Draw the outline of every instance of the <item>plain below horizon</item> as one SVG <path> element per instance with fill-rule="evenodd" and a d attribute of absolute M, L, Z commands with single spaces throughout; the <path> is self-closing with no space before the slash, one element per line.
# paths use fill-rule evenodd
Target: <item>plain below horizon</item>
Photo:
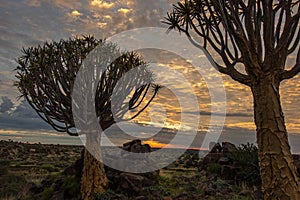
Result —
<path fill-rule="evenodd" d="M 181 148 L 188 149 L 207 150 L 207 148 L 203 148 L 202 144 L 204 139 L 210 133 L 198 132 L 189 146 L 183 145 L 187 143 L 185 138 L 191 138 L 188 132 L 180 133 L 177 140 L 173 140 L 176 134 L 173 130 L 167 129 L 161 129 L 159 132 L 152 127 L 147 132 L 145 131 L 138 135 L 138 134 L 129 135 L 121 130 L 116 126 L 113 126 L 104 132 L 109 140 L 109 142 L 104 143 L 103 146 L 108 146 L 110 142 L 116 146 L 121 146 L 125 143 L 134 139 L 141 139 L 143 143 L 148 144 L 153 148 Z M 72 137 L 64 133 L 59 133 L 54 131 L 44 130 L 18 130 L 0 129 L 0 140 L 22 142 L 48 144 L 71 145 L 83 145 L 84 139 L 80 139 L 80 137 Z M 211 142 L 230 142 L 236 145 L 251 143 L 256 145 L 256 136 L 254 131 L 240 129 L 224 128 L 220 137 Z M 291 148 L 293 154 L 300 154 L 300 134 L 289 134 L 289 140 Z M 156 131 L 155 135 L 152 134 Z"/>

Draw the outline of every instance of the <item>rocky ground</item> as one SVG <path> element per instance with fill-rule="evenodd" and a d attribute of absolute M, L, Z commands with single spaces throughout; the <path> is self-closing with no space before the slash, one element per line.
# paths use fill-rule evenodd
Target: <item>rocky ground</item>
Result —
<path fill-rule="evenodd" d="M 229 143 L 215 144 L 210 153 L 203 158 L 199 158 L 199 152 L 194 150 L 189 150 L 176 161 L 164 168 L 155 172 L 143 174 L 133 174 L 116 171 L 106 166 L 106 172 L 110 183 L 106 193 L 94 197 L 97 199 L 101 199 L 105 200 L 114 199 L 124 200 L 128 199 L 145 200 L 178 200 L 201 199 L 230 199 L 234 200 L 261 199 L 260 182 L 257 165 L 256 150 L 254 146 L 248 144 L 238 148 Z M 83 146 L 75 146 L 32 144 L 20 143 L 9 141 L 0 141 L 0 199 L 40 199 L 44 200 L 51 199 L 79 199 L 80 183 L 82 164 L 81 154 Z M 123 149 L 134 152 L 146 152 L 151 150 L 148 146 L 141 144 L 139 140 L 131 143 L 124 144 Z M 300 156 L 294 156 L 299 171 L 300 167 Z M 248 167 L 250 161 L 252 167 Z"/>

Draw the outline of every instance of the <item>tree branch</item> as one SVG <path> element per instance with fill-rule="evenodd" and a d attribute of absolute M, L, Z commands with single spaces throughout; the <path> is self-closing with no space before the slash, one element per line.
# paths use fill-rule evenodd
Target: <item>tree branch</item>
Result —
<path fill-rule="evenodd" d="M 249 76 L 250 75 L 246 75 L 239 72 L 233 67 L 231 68 L 227 68 L 223 67 L 216 63 L 215 63 L 218 68 L 218 71 L 221 73 L 228 75 L 234 80 L 245 85 L 250 86 L 251 86 L 251 80 Z"/>
<path fill-rule="evenodd" d="M 295 77 L 300 71 L 300 49 L 299 49 L 297 54 L 296 63 L 294 67 L 293 67 L 289 70 L 285 70 L 279 75 L 280 81 L 287 79 L 289 79 Z"/>

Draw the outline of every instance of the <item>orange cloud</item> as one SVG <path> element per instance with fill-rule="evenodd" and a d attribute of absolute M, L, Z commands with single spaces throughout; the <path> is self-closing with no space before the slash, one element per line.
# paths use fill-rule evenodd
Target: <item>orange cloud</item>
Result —
<path fill-rule="evenodd" d="M 128 13 L 132 12 L 132 9 L 125 8 L 122 8 L 118 9 L 118 12 L 124 14 L 125 17 Z"/>
<path fill-rule="evenodd" d="M 166 144 L 162 143 L 158 141 L 155 141 L 153 138 L 149 140 L 142 142 L 145 144 L 147 144 L 151 146 L 151 148 L 175 148 L 175 147 L 174 145 Z"/>
<path fill-rule="evenodd" d="M 74 16 L 82 16 L 82 12 L 81 14 L 78 10 L 73 10 L 71 14 Z"/>
<path fill-rule="evenodd" d="M 115 6 L 115 3 L 111 2 L 110 3 L 100 0 L 93 0 L 91 3 L 92 6 L 97 6 L 98 8 L 105 9 L 109 9 Z"/>

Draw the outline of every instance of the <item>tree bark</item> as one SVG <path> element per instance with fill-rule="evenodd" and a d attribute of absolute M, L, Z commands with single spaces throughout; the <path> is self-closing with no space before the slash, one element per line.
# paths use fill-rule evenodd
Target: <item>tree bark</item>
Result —
<path fill-rule="evenodd" d="M 265 200 L 293 200 L 300 199 L 300 183 L 296 168 L 293 160 L 288 141 L 288 137 L 283 114 L 280 101 L 279 88 L 280 82 L 275 79 L 273 75 L 269 74 L 261 78 L 257 83 L 252 85 L 251 88 L 254 99 L 254 106 L 255 122 L 257 129 L 258 154 L 260 165 L 260 172 L 262 180 L 262 189 Z"/>
<path fill-rule="evenodd" d="M 101 155 L 99 142 L 98 137 L 100 137 L 96 135 L 86 134 L 86 147 L 87 145 L 89 149 L 85 148 L 84 159 L 84 163 L 82 176 L 81 183 L 81 196 L 82 200 L 90 200 L 94 199 L 96 194 L 100 194 L 104 192 L 108 184 L 108 180 L 105 173 L 104 164 L 98 160 L 102 159 L 101 158 Z M 89 152 L 93 150 L 93 155 Z"/>

